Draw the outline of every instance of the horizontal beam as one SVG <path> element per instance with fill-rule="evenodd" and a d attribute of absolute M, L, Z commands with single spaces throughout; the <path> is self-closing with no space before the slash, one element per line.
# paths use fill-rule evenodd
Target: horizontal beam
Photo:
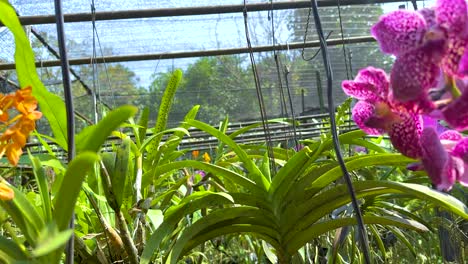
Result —
<path fill-rule="evenodd" d="M 131 19 L 181 16 L 198 15 L 223 14 L 243 12 L 244 7 L 241 3 L 236 5 L 222 5 L 214 6 L 192 7 L 170 8 L 150 9 L 111 11 L 96 12 L 94 18 L 95 21 L 108 20 Z M 255 11 L 279 10 L 305 8 L 310 7 L 310 1 L 283 1 L 279 2 L 274 2 L 273 6 L 269 3 L 257 3 L 247 4 L 247 8 L 248 12 Z M 55 23 L 55 16 L 51 15 L 42 15 L 40 16 L 21 16 L 20 21 L 22 25 L 27 25 L 50 24 Z M 71 13 L 63 15 L 65 22 L 85 22 L 94 20 L 92 13 Z M 401 2 L 397 0 L 340 0 L 339 5 L 350 5 L 377 4 L 385 3 Z M 318 0 L 318 7 L 326 7 L 337 6 L 338 0 Z"/>
<path fill-rule="evenodd" d="M 111 63 L 137 61 L 139 61 L 173 59 L 183 58 L 217 56 L 250 53 L 247 47 L 240 48 L 222 49 L 198 51 L 174 52 L 145 54 L 123 55 L 105 56 L 94 58 L 94 63 Z M 306 48 L 315 48 L 320 47 L 320 41 L 309 41 L 307 42 L 296 42 L 288 44 L 284 44 L 257 46 L 252 48 L 253 52 L 266 52 L 276 50 L 290 50 Z M 370 36 L 363 37 L 357 37 L 345 38 L 344 41 L 340 38 L 327 40 L 327 45 L 330 46 L 342 45 L 343 43 L 348 44 L 375 42 L 374 38 Z M 88 65 L 92 61 L 91 57 L 69 59 L 70 65 Z M 60 60 L 48 60 L 46 61 L 36 62 L 36 67 L 49 67 L 60 66 Z M 15 63 L 0 63 L 0 70 L 11 70 L 15 69 Z"/>

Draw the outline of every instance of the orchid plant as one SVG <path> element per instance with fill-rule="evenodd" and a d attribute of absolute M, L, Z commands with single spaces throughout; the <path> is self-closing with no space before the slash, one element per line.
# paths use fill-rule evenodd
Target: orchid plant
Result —
<path fill-rule="evenodd" d="M 468 88 L 468 15 L 466 0 L 438 0 L 435 7 L 417 11 L 399 10 L 384 15 L 371 29 L 371 33 L 378 43 L 383 53 L 394 55 L 396 59 L 389 76 L 384 70 L 370 67 L 360 70 L 355 79 L 343 81 L 342 88 L 346 94 L 358 99 L 352 111 L 353 120 L 366 133 L 372 135 L 388 134 L 394 147 L 404 155 L 419 160 L 418 164 L 412 164 L 408 169 L 419 170 L 424 169 L 438 190 L 449 191 L 456 182 L 468 187 L 468 139 L 459 132 L 468 128 Z M 446 126 L 442 126 L 438 121 L 443 121 Z"/>

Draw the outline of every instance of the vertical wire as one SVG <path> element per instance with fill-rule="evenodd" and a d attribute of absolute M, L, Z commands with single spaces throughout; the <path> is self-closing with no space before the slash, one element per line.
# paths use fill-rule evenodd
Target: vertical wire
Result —
<path fill-rule="evenodd" d="M 62 77 L 64 89 L 64 96 L 66 104 L 67 133 L 68 145 L 68 162 L 72 161 L 75 156 L 75 122 L 74 115 L 73 98 L 71 89 L 70 69 L 67 56 L 64 27 L 64 20 L 61 0 L 55 0 L 55 11 L 57 31 L 58 42 L 61 65 Z M 68 264 L 74 264 L 74 235 L 72 234 L 66 245 L 66 257 L 65 262 Z M 69 227 L 70 229 L 74 229 L 74 211 L 70 220 Z"/>
<path fill-rule="evenodd" d="M 282 117 L 289 117 L 286 102 L 286 100 L 283 89 L 283 84 L 280 67 L 280 60 L 276 48 L 275 26 L 274 23 L 274 15 L 273 0 L 270 0 L 270 5 L 271 7 L 269 11 L 269 19 L 271 20 L 272 40 L 274 58 L 276 69 L 279 86 L 281 100 L 280 101 L 282 113 Z M 293 139 L 296 146 L 298 145 L 297 135 L 295 125 L 296 119 L 295 121 L 295 116 L 290 93 L 288 83 L 288 79 L 287 81 L 289 70 L 285 75 L 285 82 L 287 89 L 289 97 L 289 101 L 291 108 L 291 118 L 293 122 Z M 288 133 L 286 133 L 285 137 L 286 147 L 288 144 Z M 284 106 L 284 112 L 282 111 Z"/>
<path fill-rule="evenodd" d="M 95 124 L 97 124 L 99 118 L 97 102 L 98 93 L 96 93 L 97 85 L 97 76 L 98 72 L 96 60 L 96 51 L 95 28 L 95 9 L 94 0 L 93 0 L 91 4 L 92 24 L 93 35 L 92 42 L 93 49 L 92 54 L 92 63 L 93 75 L 92 73 L 93 81 L 93 87 L 91 96 L 94 98 L 92 98 L 93 108 L 93 112 Z M 99 94 L 100 96 L 100 91 Z"/>
<path fill-rule="evenodd" d="M 288 96 L 290 107 L 292 117 L 293 125 L 293 136 L 296 147 L 299 147 L 299 143 L 297 137 L 296 120 L 295 115 L 292 98 L 290 86 L 288 77 L 290 72 L 288 67 L 286 65 L 285 68 L 284 72 L 285 78 L 285 82 Z"/>
<path fill-rule="evenodd" d="M 249 53 L 253 75 L 255 83 L 256 91 L 260 109 L 261 118 L 267 146 L 268 154 L 270 161 L 270 168 L 272 175 L 276 175 L 276 167 L 275 163 L 274 156 L 272 141 L 267 120 L 266 110 L 265 107 L 263 95 L 259 78 L 256 66 L 255 58 L 253 52 L 250 37 L 248 26 L 248 20 L 246 0 L 244 0 L 243 3 L 244 7 L 243 12 L 245 32 L 247 45 L 248 45 Z"/>
<path fill-rule="evenodd" d="M 346 39 L 344 38 L 344 34 L 342 18 L 341 13 L 341 5 L 340 0 L 337 0 L 337 4 L 339 20 L 340 29 L 343 48 L 343 56 L 345 64 L 346 71 L 346 75 L 347 79 L 350 79 L 349 69 L 347 61 L 346 44 Z"/>
<path fill-rule="evenodd" d="M 343 19 L 342 21 L 341 10 L 341 4 L 340 0 L 337 0 L 337 4 L 339 20 L 340 29 L 342 42 L 343 44 L 343 57 L 345 66 L 346 74 L 346 79 L 349 80 L 350 78 L 350 71 L 348 65 L 348 58 L 346 50 L 346 39 L 344 38 Z M 349 113 L 348 118 L 351 119 L 351 105 L 349 105 L 348 111 Z M 351 146 L 348 146 L 348 155 L 351 155 Z M 350 128 L 351 124 L 352 123 L 348 122 L 348 129 Z"/>
<path fill-rule="evenodd" d="M 92 60 L 94 63 L 93 68 L 93 72 L 97 75 L 92 77 L 95 83 L 95 92 L 97 88 L 97 93 L 96 97 L 99 102 L 104 106 L 110 110 L 116 107 L 115 97 L 114 92 L 111 81 L 109 75 L 107 64 L 104 57 L 104 54 L 100 40 L 96 25 L 95 14 L 96 13 L 95 6 L 95 2 L 96 1 L 92 0 L 91 5 L 92 18 L 93 38 L 93 56 Z M 111 92 L 112 104 L 112 108 L 106 103 L 102 100 L 100 87 L 101 87 L 99 78 L 98 63 L 96 62 L 97 56 L 97 46 L 99 46 L 99 50 L 101 54 L 102 58 L 102 62 L 106 79 L 107 85 Z"/>
<path fill-rule="evenodd" d="M 333 74 L 328 53 L 327 44 L 324 36 L 318 11 L 317 0 L 311 0 L 311 5 L 318 37 L 319 39 L 322 52 L 322 55 L 327 77 L 327 92 L 328 106 L 331 130 L 336 157 L 344 176 L 348 189 L 356 216 L 360 239 L 364 255 L 365 261 L 367 264 L 371 264 L 367 234 L 361 212 L 354 189 L 351 178 L 344 162 L 341 151 L 336 125 L 333 95 Z"/>

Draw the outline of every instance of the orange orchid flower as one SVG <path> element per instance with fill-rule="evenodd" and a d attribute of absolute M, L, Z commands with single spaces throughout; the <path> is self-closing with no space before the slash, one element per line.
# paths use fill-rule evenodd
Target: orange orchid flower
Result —
<path fill-rule="evenodd" d="M 6 129 L 0 137 L 0 157 L 6 154 L 7 158 L 11 164 L 16 166 L 22 153 L 23 153 L 22 149 L 26 144 L 28 136 L 35 128 L 35 121 L 42 117 L 42 112 L 36 111 L 37 105 L 37 100 L 32 95 L 32 87 L 28 87 L 17 91 L 14 95 L 12 94 L 5 96 L 0 94 L 0 119 L 5 125 Z M 8 110 L 13 107 L 20 113 L 9 120 Z"/>
<path fill-rule="evenodd" d="M 14 103 L 14 95 L 6 95 L 0 94 L 0 121 L 4 123 L 7 122 L 9 118 L 8 109 L 11 108 Z"/>
<path fill-rule="evenodd" d="M 192 156 L 195 160 L 196 159 L 199 157 L 200 151 L 198 150 L 193 150 L 192 152 Z"/>
<path fill-rule="evenodd" d="M 4 182 L 0 182 L 0 200 L 4 201 L 8 201 L 13 199 L 14 197 L 14 193 L 13 189 L 12 189 Z"/>

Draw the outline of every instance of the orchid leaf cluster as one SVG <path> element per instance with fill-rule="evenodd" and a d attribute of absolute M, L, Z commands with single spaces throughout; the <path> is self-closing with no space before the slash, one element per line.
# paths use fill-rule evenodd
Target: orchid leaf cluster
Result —
<path fill-rule="evenodd" d="M 372 135 L 388 134 L 394 147 L 404 155 L 422 161 L 410 167 L 410 169 L 425 169 L 437 190 L 450 190 L 455 182 L 468 186 L 468 142 L 460 132 L 468 128 L 468 43 L 468 13 L 466 0 L 438 0 L 435 7 L 417 11 L 399 10 L 383 15 L 371 29 L 371 34 L 377 41 L 383 53 L 393 55 L 396 59 L 389 75 L 384 70 L 372 67 L 361 69 L 355 79 L 343 81 L 342 88 L 346 94 L 359 100 L 352 110 L 353 120 L 366 133 Z"/>

